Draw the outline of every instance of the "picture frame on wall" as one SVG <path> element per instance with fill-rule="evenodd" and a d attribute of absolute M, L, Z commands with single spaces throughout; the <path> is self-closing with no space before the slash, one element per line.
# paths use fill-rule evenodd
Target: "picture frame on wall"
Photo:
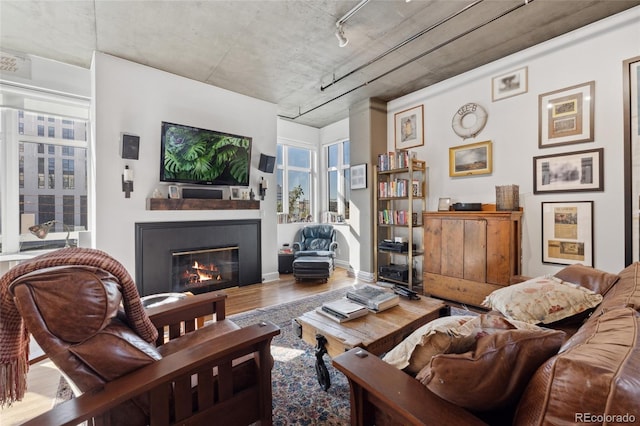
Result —
<path fill-rule="evenodd" d="M 528 67 L 523 67 L 518 69 L 517 69 L 492 78 L 492 100 L 493 102 L 518 95 L 527 93 L 528 89 Z"/>
<path fill-rule="evenodd" d="M 604 148 L 533 157 L 533 172 L 534 194 L 567 192 L 604 191 Z"/>
<path fill-rule="evenodd" d="M 351 166 L 350 171 L 350 185 L 351 189 L 367 189 L 367 163 L 363 164 Z"/>
<path fill-rule="evenodd" d="M 399 112 L 394 115 L 395 148 L 399 150 L 412 148 L 424 145 L 424 113 L 423 115 L 424 105 L 420 105 L 415 107 Z"/>
<path fill-rule="evenodd" d="M 581 201 L 577 202 L 542 202 L 542 263 L 569 265 L 579 263 L 590 267 L 594 267 L 593 222 L 593 201 Z"/>
<path fill-rule="evenodd" d="M 640 221 L 638 221 L 638 200 L 640 200 L 640 113 L 640 55 L 623 61 L 623 99 L 625 100 L 623 109 L 624 125 L 624 205 L 625 227 L 625 264 L 630 264 L 640 260 Z"/>
<path fill-rule="evenodd" d="M 545 148 L 555 146 L 590 142 L 594 140 L 595 83 L 595 81 L 591 81 L 586 83 L 539 95 L 539 148 Z"/>
<path fill-rule="evenodd" d="M 481 142 L 463 145 L 449 148 L 449 176 L 453 177 L 479 175 L 492 173 L 492 141 Z"/>

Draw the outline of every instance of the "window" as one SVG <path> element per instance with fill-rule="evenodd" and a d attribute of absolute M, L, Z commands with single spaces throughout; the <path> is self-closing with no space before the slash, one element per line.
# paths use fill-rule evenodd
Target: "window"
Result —
<path fill-rule="evenodd" d="M 277 175 L 277 208 L 279 223 L 311 221 L 313 208 L 312 201 L 312 178 L 313 150 L 289 145 L 278 144 L 276 157 Z"/>
<path fill-rule="evenodd" d="M 0 158 L 0 166 L 7 170 L 6 179 L 0 182 L 0 203 L 9 207 L 3 210 L 0 219 L 0 229 L 9 234 L 0 239 L 4 243 L 0 248 L 0 252 L 10 252 L 63 247 L 69 230 L 71 240 L 77 239 L 76 231 L 86 230 L 88 222 L 88 194 L 87 175 L 88 123 L 86 118 L 64 118 L 47 112 L 35 114 L 10 106 L 0 108 L 1 122 L 6 124 L 0 131 L 0 139 L 5 146 L 7 155 Z M 56 221 L 48 235 L 40 241 L 27 230 L 29 226 L 51 221 Z M 62 137 L 63 121 L 67 138 Z M 88 117 L 88 102 L 83 110 Z M 46 132 L 42 123 L 47 123 Z"/>
<path fill-rule="evenodd" d="M 341 216 L 345 219 L 349 219 L 350 183 L 350 141 L 344 141 L 327 145 L 325 148 L 327 162 L 326 167 L 327 179 L 326 204 L 329 215 L 329 221 L 335 221 Z"/>

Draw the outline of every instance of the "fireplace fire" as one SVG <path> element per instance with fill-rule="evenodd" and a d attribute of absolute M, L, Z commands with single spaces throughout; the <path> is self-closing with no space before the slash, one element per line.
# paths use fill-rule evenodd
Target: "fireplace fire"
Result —
<path fill-rule="evenodd" d="M 238 285 L 238 246 L 211 248 L 176 252 L 172 253 L 173 262 L 172 269 L 172 290 L 177 292 L 188 291 L 195 293 L 199 293 Z"/>

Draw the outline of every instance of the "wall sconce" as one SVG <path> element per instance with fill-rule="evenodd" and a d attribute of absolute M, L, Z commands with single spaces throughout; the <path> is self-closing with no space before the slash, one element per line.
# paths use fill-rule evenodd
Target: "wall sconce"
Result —
<path fill-rule="evenodd" d="M 35 225 L 28 228 L 31 233 L 35 236 L 40 239 L 45 239 L 51 229 L 55 223 L 61 223 L 63 226 L 63 228 L 67 233 L 65 240 L 65 248 L 70 247 L 69 239 L 70 233 L 70 227 L 62 222 L 54 220 L 50 220 L 41 224 Z"/>
<path fill-rule="evenodd" d="M 125 167 L 122 176 L 122 191 L 125 192 L 125 198 L 130 198 L 130 193 L 133 192 L 133 173 L 131 169 L 130 170 L 128 165 L 125 165 Z"/>
<path fill-rule="evenodd" d="M 259 191 L 260 199 L 263 201 L 268 187 L 268 181 L 264 180 L 264 179 L 262 176 L 259 185 Z"/>

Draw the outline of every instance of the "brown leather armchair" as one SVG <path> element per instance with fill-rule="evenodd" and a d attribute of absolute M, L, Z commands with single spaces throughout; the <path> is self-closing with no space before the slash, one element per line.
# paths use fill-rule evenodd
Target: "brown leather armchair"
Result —
<path fill-rule="evenodd" d="M 154 345 L 141 339 L 128 323 L 120 303 L 122 298 L 120 284 L 114 276 L 100 268 L 85 266 L 62 266 L 38 270 L 16 279 L 8 288 L 29 331 L 43 350 L 83 394 L 29 421 L 26 425 L 54 424 L 59 425 L 76 425 L 87 419 L 94 424 L 117 425 L 222 424 L 248 424 L 259 421 L 263 424 L 271 424 L 272 401 L 271 372 L 273 361 L 270 352 L 270 340 L 281 331 L 271 323 L 262 323 L 242 328 L 225 318 L 225 295 L 208 293 L 147 309 L 148 316 L 160 335 Z M 205 326 L 198 328 L 199 318 L 212 316 Z"/>

